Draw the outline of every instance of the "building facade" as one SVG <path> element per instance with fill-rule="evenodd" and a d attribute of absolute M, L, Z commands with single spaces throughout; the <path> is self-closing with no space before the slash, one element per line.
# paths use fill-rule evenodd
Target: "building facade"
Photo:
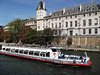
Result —
<path fill-rule="evenodd" d="M 54 36 L 59 36 L 63 37 L 63 36 L 66 38 L 61 38 L 60 40 L 60 44 L 66 44 L 66 42 L 68 39 L 68 37 L 70 37 L 74 40 L 73 41 L 72 45 L 87 46 L 95 46 L 100 45 L 100 4 L 96 3 L 84 4 L 85 5 L 81 4 L 80 4 L 77 6 L 68 8 L 64 8 L 59 10 L 56 10 L 56 11 L 52 13 L 50 11 L 50 15 L 47 16 L 47 10 L 45 4 L 46 3 L 42 0 L 41 0 L 36 10 L 36 18 L 31 18 L 23 20 L 25 22 L 25 26 L 30 26 L 32 29 L 36 29 L 38 31 L 44 30 L 46 28 L 50 28 L 54 30 L 55 32 L 54 31 Z M 9 27 L 8 25 L 6 26 L 5 26 L 4 30 L 7 31 L 8 31 Z M 56 43 L 55 40 L 54 42 Z"/>
<path fill-rule="evenodd" d="M 36 26 L 37 28 L 36 24 L 37 26 L 36 18 L 33 18 L 29 17 L 29 19 L 22 20 L 25 22 L 25 26 L 28 26 L 33 29 L 36 30 Z"/>
<path fill-rule="evenodd" d="M 84 4 L 84 5 L 80 4 L 79 6 L 71 7 L 71 8 L 64 8 L 60 10 L 57 10 L 56 11 L 52 13 L 50 12 L 50 15 L 49 16 L 44 16 L 44 15 L 42 15 L 42 14 L 45 14 L 46 15 L 45 13 L 46 13 L 46 10 L 45 10 L 46 8 L 44 8 L 45 7 L 45 3 L 43 1 L 40 1 L 38 8 L 40 7 L 41 9 L 39 9 L 37 10 L 38 13 L 37 13 L 37 31 L 45 29 L 45 28 L 50 28 L 55 30 L 55 35 L 66 36 L 67 35 L 67 36 L 77 36 L 77 35 L 100 35 L 100 5 L 98 3 Z M 44 12 L 38 12 L 38 11 L 44 11 L 45 10 L 45 13 Z M 41 14 L 41 15 L 38 15 L 38 14 Z M 42 16 L 42 17 L 41 16 Z M 41 17 L 41 18 L 40 17 Z"/>

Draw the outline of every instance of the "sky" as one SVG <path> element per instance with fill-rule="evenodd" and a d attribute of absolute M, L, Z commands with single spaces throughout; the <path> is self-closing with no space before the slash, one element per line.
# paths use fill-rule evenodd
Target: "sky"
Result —
<path fill-rule="evenodd" d="M 4 25 L 7 25 L 10 21 L 14 21 L 13 20 L 18 18 L 23 19 L 28 19 L 30 17 L 36 17 L 36 9 L 40 1 L 41 0 L 0 0 L 0 25 L 6 26 Z M 79 5 L 81 4 L 79 3 L 83 4 L 87 4 L 91 3 L 91 0 L 43 0 L 45 3 L 47 11 L 47 14 L 48 16 L 50 11 L 53 12 L 56 10 L 63 9 L 65 7 L 66 8 L 73 7 Z M 100 0 L 93 0 L 93 2 L 98 2 L 100 5 Z"/>

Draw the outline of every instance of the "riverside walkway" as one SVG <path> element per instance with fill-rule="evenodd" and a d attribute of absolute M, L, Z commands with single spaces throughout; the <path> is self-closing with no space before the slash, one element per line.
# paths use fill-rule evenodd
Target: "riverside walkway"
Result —
<path fill-rule="evenodd" d="M 63 47 L 67 50 L 74 51 L 81 51 L 94 52 L 100 52 L 100 46 L 96 47 L 90 47 L 86 46 L 88 47 L 75 46 L 69 46 L 71 47 L 65 46 L 61 46 Z"/>
<path fill-rule="evenodd" d="M 100 52 L 100 50 L 98 49 L 92 48 L 94 49 L 88 48 L 68 48 L 68 50 L 80 51 L 84 51 L 95 52 Z"/>

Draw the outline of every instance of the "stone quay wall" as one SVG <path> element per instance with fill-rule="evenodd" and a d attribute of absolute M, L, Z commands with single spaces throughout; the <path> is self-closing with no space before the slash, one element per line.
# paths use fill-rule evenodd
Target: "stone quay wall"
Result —
<path fill-rule="evenodd" d="M 93 46 L 91 47 L 100 46 L 100 36 L 67 36 L 64 38 L 60 38 L 59 45 L 66 45 L 68 38 L 71 37 L 73 41 L 72 42 L 72 46 L 82 46 L 80 47 L 89 46 L 89 47 Z M 52 42 L 56 44 L 56 41 Z"/>

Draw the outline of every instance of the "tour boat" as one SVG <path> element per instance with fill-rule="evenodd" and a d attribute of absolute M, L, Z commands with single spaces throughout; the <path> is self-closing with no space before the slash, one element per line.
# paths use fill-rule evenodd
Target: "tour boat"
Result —
<path fill-rule="evenodd" d="M 36 60 L 47 62 L 56 63 L 57 64 L 68 65 L 83 66 L 89 66 L 93 63 L 90 61 L 90 56 L 89 58 L 85 52 L 86 56 L 87 57 L 82 56 L 72 55 L 67 55 L 61 54 L 61 51 L 60 51 L 62 48 L 55 47 L 45 48 L 29 47 L 21 46 L 11 46 L 3 45 L 0 51 L 0 54 L 3 54 L 12 56 L 24 58 Z"/>

